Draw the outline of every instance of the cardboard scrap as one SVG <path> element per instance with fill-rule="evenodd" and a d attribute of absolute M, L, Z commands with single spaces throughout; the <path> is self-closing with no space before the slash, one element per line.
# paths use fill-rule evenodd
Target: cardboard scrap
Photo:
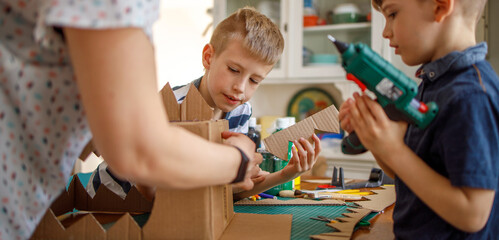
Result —
<path fill-rule="evenodd" d="M 183 102 L 179 105 L 171 88 L 168 82 L 162 89 L 160 93 L 162 97 L 168 117 L 171 122 L 182 121 L 198 121 L 211 120 L 213 117 L 213 109 L 208 105 L 195 86 L 191 84 L 188 92 Z"/>
<path fill-rule="evenodd" d="M 395 188 L 396 187 L 388 185 L 384 185 L 381 187 L 385 189 L 375 190 L 370 190 L 376 194 L 371 195 L 367 195 L 363 197 L 369 200 L 365 201 L 359 201 L 355 203 L 363 208 L 369 209 L 373 211 L 378 212 L 382 211 L 386 208 L 394 203 L 396 199 Z"/>
<path fill-rule="evenodd" d="M 93 142 L 93 141 L 89 141 L 80 154 L 78 158 L 82 160 L 83 161 L 85 161 L 91 153 L 94 153 L 96 156 L 100 156 L 100 154 L 96 148 L 94 147 Z"/>
<path fill-rule="evenodd" d="M 339 221 L 335 223 L 329 223 L 325 225 L 333 228 L 338 231 L 309 236 L 313 239 L 322 240 L 350 239 L 353 232 L 356 224 L 363 218 L 371 212 L 372 210 L 359 208 L 360 209 L 353 209 L 349 208 L 348 211 L 351 212 L 342 214 L 346 217 L 335 218 Z"/>
<path fill-rule="evenodd" d="M 288 149 L 288 142 L 296 140 L 302 137 L 306 139 L 310 139 L 316 130 L 327 132 L 339 133 L 340 129 L 338 118 L 338 112 L 334 105 L 332 105 L 322 110 L 287 128 L 273 134 L 263 140 L 267 150 L 274 155 L 281 159 L 288 160 L 287 147 Z"/>
<path fill-rule="evenodd" d="M 345 205 L 345 201 L 331 199 L 319 200 L 306 199 L 302 198 L 297 198 L 289 200 L 268 199 L 264 199 L 256 201 L 248 200 L 250 199 L 245 198 L 234 203 L 234 205 L 242 206 L 247 205 L 271 205 L 275 206 L 282 205 L 305 205 L 326 206 L 324 205 L 331 206 L 340 206 Z"/>
<path fill-rule="evenodd" d="M 292 215 L 288 214 L 264 215 L 266 214 L 236 213 L 229 226 L 228 226 L 220 240 L 254 240 L 255 238 L 261 240 L 287 240 L 291 239 L 291 235 Z"/>

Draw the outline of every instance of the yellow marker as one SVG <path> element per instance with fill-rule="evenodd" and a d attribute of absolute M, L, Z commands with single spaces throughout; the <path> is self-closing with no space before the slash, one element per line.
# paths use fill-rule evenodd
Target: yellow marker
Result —
<path fill-rule="evenodd" d="M 345 190 L 337 191 L 337 193 L 357 193 L 361 191 L 358 189 L 349 189 Z"/>
<path fill-rule="evenodd" d="M 369 192 L 361 192 L 360 190 L 356 189 L 347 189 L 349 190 L 344 190 L 338 191 L 335 193 L 347 194 L 362 195 L 360 196 L 370 195 L 373 193 Z"/>

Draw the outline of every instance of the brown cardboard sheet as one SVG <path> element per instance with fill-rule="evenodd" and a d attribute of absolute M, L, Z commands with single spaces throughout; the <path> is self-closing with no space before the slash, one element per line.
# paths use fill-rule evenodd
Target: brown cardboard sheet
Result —
<path fill-rule="evenodd" d="M 281 159 L 288 160 L 287 147 L 288 149 L 288 142 L 296 140 L 302 137 L 310 140 L 316 129 L 317 130 L 326 132 L 339 133 L 340 129 L 338 118 L 338 112 L 334 105 L 332 105 L 324 109 L 287 128 L 273 134 L 263 140 L 267 151 Z"/>
<path fill-rule="evenodd" d="M 394 203 L 395 203 L 396 198 L 395 191 L 395 187 L 392 185 L 383 185 L 382 188 L 384 189 L 374 190 L 370 190 L 376 194 L 364 196 L 364 198 L 369 199 L 366 201 L 359 201 L 355 203 L 363 208 L 369 209 L 373 211 L 378 212 L 382 211 L 386 208 Z"/>
<path fill-rule="evenodd" d="M 292 215 L 286 214 L 269 215 L 259 214 L 240 213 L 236 213 L 229 226 L 228 226 L 220 240 L 252 240 L 256 239 L 263 240 L 289 240 L 291 237 Z"/>
<path fill-rule="evenodd" d="M 360 209 L 352 209 L 350 208 L 348 213 L 343 213 L 344 217 L 336 218 L 337 222 L 335 223 L 330 223 L 326 224 L 326 225 L 335 229 L 337 231 L 315 235 L 309 236 L 313 239 L 318 239 L 322 240 L 329 239 L 333 240 L 334 239 L 350 239 L 353 232 L 356 224 L 364 217 L 372 211 L 372 210 L 359 208 Z"/>

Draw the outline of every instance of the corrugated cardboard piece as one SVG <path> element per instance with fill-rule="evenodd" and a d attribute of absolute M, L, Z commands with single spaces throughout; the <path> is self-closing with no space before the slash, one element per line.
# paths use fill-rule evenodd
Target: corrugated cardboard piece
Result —
<path fill-rule="evenodd" d="M 369 209 L 375 212 L 379 212 L 384 210 L 386 208 L 394 203 L 395 203 L 396 198 L 395 187 L 393 186 L 387 185 L 383 185 L 382 188 L 384 189 L 376 190 L 370 190 L 376 194 L 364 196 L 364 198 L 368 199 L 368 201 L 359 201 L 355 203 L 363 208 L 368 209 Z"/>
<path fill-rule="evenodd" d="M 288 156 L 287 152 L 288 142 L 296 140 L 302 137 L 309 140 L 317 129 L 318 130 L 326 132 L 339 133 L 340 130 L 338 118 L 338 112 L 334 105 L 332 105 L 322 110 L 287 128 L 273 134 L 263 140 L 266 147 L 266 150 L 281 159 L 287 160 Z"/>
<path fill-rule="evenodd" d="M 124 200 L 102 185 L 98 189 L 93 199 L 89 196 L 76 175 L 69 187 L 52 205 L 37 228 L 31 239 L 254 239 L 254 230 L 259 231 L 259 239 L 285 239 L 289 239 L 291 232 L 291 215 L 280 215 L 246 214 L 234 213 L 233 206 L 232 189 L 230 185 L 213 186 L 188 190 L 157 189 L 154 204 L 148 201 L 133 187 Z M 192 85 L 183 103 L 178 105 L 169 84 L 160 91 L 169 118 L 173 120 L 172 124 L 180 126 L 208 140 L 222 143 L 221 133 L 228 129 L 228 122 L 224 120 L 212 121 L 212 111 L 194 86 Z M 142 229 L 131 215 L 145 212 L 151 212 L 146 222 Z M 78 214 L 74 214 L 64 220 L 57 217 L 74 209 L 80 210 Z M 108 224 L 105 230 L 104 224 Z"/>
<path fill-rule="evenodd" d="M 350 239 L 356 224 L 364 217 L 372 211 L 372 210 L 359 208 L 360 209 L 347 209 L 350 213 L 346 213 L 342 214 L 346 217 L 336 218 L 339 221 L 335 223 L 329 223 L 325 225 L 336 229 L 336 232 L 332 232 L 309 236 L 313 239 L 320 240 L 339 240 Z"/>

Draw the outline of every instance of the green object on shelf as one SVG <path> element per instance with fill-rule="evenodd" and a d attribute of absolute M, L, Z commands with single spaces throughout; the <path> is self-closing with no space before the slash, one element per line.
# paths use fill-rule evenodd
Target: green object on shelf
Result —
<path fill-rule="evenodd" d="M 348 23 L 354 23 L 359 22 L 360 16 L 360 14 L 352 12 L 350 13 L 345 13 L 333 14 L 333 24 Z"/>

